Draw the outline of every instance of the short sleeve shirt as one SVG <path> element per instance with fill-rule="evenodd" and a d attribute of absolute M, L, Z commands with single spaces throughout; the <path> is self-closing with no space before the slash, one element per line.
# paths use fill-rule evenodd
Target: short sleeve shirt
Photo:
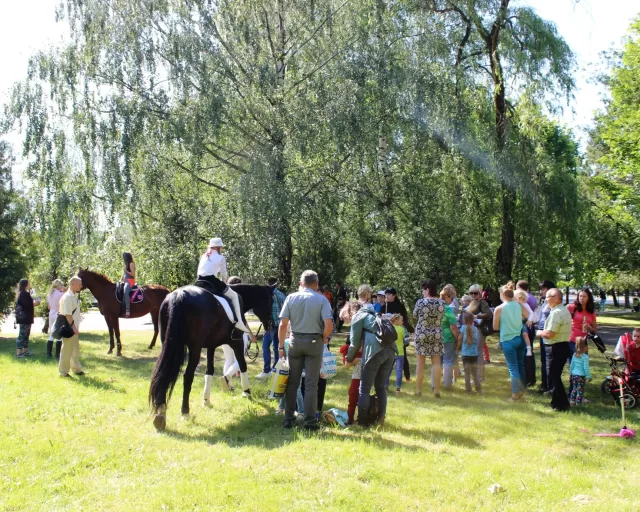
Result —
<path fill-rule="evenodd" d="M 315 335 L 324 333 L 324 320 L 333 318 L 330 302 L 323 295 L 307 288 L 292 294 L 287 297 L 279 316 L 280 319 L 286 318 L 290 321 L 292 334 L 311 334 Z"/>
<path fill-rule="evenodd" d="M 451 331 L 450 327 L 456 324 L 456 317 L 454 311 L 450 305 L 446 305 L 442 321 L 443 343 L 453 343 L 457 340 Z"/>
<path fill-rule="evenodd" d="M 567 309 L 571 315 L 573 312 L 571 333 L 569 341 L 575 342 L 577 337 L 582 337 L 586 334 L 587 330 L 583 328 L 584 324 L 594 325 L 596 318 L 596 314 L 585 311 L 575 311 L 576 306 L 572 304 L 567 307 Z"/>
<path fill-rule="evenodd" d="M 544 339 L 544 344 L 549 345 L 561 342 L 568 342 L 570 338 L 572 323 L 571 315 L 565 306 L 560 304 L 553 308 L 552 308 L 548 317 L 545 322 L 545 330 L 549 330 L 555 333 L 554 339 Z"/>
<path fill-rule="evenodd" d="M 69 290 L 64 293 L 60 300 L 59 305 L 60 309 L 59 310 L 59 315 L 71 315 L 76 326 L 79 326 L 80 322 L 80 309 L 79 305 L 78 296 Z"/>

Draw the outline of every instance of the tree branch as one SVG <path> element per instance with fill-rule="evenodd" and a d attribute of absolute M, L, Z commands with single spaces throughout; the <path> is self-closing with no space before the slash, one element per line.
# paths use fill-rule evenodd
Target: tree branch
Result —
<path fill-rule="evenodd" d="M 166 160 L 172 163 L 201 183 L 212 187 L 224 192 L 230 192 L 227 188 L 208 181 L 204 179 L 197 175 L 195 171 L 185 166 L 183 163 L 172 157 L 167 159 L 165 156 L 165 160 Z"/>

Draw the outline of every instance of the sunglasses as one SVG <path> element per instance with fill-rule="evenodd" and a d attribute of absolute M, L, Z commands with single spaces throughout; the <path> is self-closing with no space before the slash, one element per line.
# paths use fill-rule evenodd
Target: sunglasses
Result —
<path fill-rule="evenodd" d="M 482 292 L 475 291 L 473 292 L 469 292 L 470 295 L 477 295 L 481 293 Z"/>

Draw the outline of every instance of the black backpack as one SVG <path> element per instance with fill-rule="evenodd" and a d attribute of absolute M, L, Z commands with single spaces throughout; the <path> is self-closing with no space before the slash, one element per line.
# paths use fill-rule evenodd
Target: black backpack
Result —
<path fill-rule="evenodd" d="M 375 315 L 376 332 L 371 331 L 383 347 L 391 347 L 396 346 L 398 335 L 395 327 L 388 318 L 379 314 L 369 313 L 370 314 Z"/>

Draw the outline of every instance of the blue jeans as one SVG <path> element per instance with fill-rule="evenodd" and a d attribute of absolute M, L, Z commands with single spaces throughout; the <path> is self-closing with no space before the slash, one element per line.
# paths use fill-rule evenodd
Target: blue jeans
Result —
<path fill-rule="evenodd" d="M 386 347 L 368 360 L 363 366 L 359 390 L 358 409 L 358 424 L 363 425 L 368 425 L 368 413 L 370 401 L 370 391 L 373 386 L 378 399 L 378 415 L 377 419 L 384 419 L 386 415 L 387 399 L 386 384 L 393 365 L 396 354 L 391 348 Z"/>
<path fill-rule="evenodd" d="M 512 394 L 516 394 L 525 390 L 525 376 L 524 359 L 526 351 L 526 345 L 523 338 L 520 335 L 510 340 L 502 341 L 502 346 L 506 362 L 509 372 L 511 380 Z"/>
<path fill-rule="evenodd" d="M 400 389 L 402 384 L 403 371 L 404 361 L 404 356 L 396 356 L 394 360 L 394 364 L 391 368 L 391 371 L 387 380 L 387 388 L 389 385 L 392 372 L 395 365 L 396 381 L 396 389 Z"/>
<path fill-rule="evenodd" d="M 124 283 L 123 294 L 123 299 L 125 306 L 125 310 L 126 312 L 130 312 L 130 299 L 131 285 L 128 281 Z"/>
<path fill-rule="evenodd" d="M 262 347 L 264 363 L 263 372 L 266 373 L 270 373 L 277 363 L 279 358 L 278 345 L 279 341 L 277 328 L 270 331 L 265 331 L 262 342 Z M 274 358 L 273 367 L 271 364 L 271 346 L 273 343 L 273 352 Z"/>

